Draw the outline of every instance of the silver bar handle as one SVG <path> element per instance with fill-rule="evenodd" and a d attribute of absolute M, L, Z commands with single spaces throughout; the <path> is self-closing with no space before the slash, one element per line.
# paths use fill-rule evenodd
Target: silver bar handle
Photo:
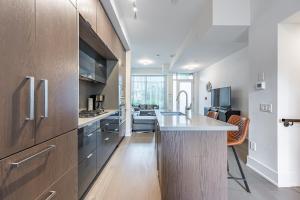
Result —
<path fill-rule="evenodd" d="M 43 82 L 44 90 L 43 88 L 44 96 L 44 114 L 40 117 L 44 118 L 48 118 L 48 91 L 49 93 L 48 88 L 48 80 L 44 79 L 40 80 Z"/>
<path fill-rule="evenodd" d="M 56 191 L 50 191 L 50 195 L 44 200 L 49 200 L 53 199 L 56 195 Z"/>
<path fill-rule="evenodd" d="M 94 135 L 94 133 L 91 133 L 86 136 L 89 137 L 90 137 Z"/>
<path fill-rule="evenodd" d="M 109 139 L 108 137 L 104 139 L 104 141 L 108 141 L 110 138 Z"/>
<path fill-rule="evenodd" d="M 29 113 L 27 118 L 26 119 L 27 121 L 31 121 L 34 120 L 34 110 L 35 102 L 34 104 L 35 94 L 34 84 L 35 80 L 34 77 L 30 76 L 26 76 L 26 79 L 29 80 L 29 97 L 28 101 L 29 101 L 28 109 Z"/>
<path fill-rule="evenodd" d="M 90 159 L 93 155 L 93 153 L 92 153 L 88 155 L 87 158 L 88 159 Z"/>
<path fill-rule="evenodd" d="M 43 150 L 37 153 L 22 160 L 18 162 L 15 162 L 11 163 L 11 167 L 14 168 L 18 168 L 22 166 L 28 162 L 43 155 L 47 153 L 51 150 L 57 147 L 54 145 L 50 145 L 50 146 Z"/>

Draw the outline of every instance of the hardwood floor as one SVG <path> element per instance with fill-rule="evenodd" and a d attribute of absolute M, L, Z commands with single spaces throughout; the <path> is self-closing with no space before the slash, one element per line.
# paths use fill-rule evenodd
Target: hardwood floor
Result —
<path fill-rule="evenodd" d="M 103 171 L 98 178 L 85 198 L 85 200 L 161 200 L 156 168 L 154 138 L 154 134 L 138 133 L 129 138 L 125 138 L 121 145 L 120 145 Z M 285 188 L 279 189 L 247 167 L 242 163 L 244 169 L 251 189 L 251 194 L 244 191 L 237 183 L 232 180 L 228 180 L 229 196 L 229 200 L 300 200 L 300 188 Z M 232 152 L 233 151 L 228 151 L 230 170 L 235 175 L 239 175 L 237 169 Z M 243 146 L 237 150 L 240 153 L 243 160 L 246 147 Z"/>

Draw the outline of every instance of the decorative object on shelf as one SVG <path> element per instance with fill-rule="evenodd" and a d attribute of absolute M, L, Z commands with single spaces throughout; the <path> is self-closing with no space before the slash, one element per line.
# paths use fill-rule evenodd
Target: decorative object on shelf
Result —
<path fill-rule="evenodd" d="M 206 88 L 207 92 L 211 92 L 212 90 L 212 86 L 211 82 L 209 82 L 206 84 Z"/>

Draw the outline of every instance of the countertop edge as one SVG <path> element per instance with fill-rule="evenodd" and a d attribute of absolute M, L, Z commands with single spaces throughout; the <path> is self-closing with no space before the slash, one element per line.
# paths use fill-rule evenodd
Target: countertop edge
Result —
<path fill-rule="evenodd" d="M 78 121 L 78 129 L 82 128 L 88 125 L 89 124 L 105 118 L 119 111 L 117 110 L 107 110 L 106 109 L 107 113 L 100 115 L 96 117 L 90 118 L 79 118 Z"/>
<path fill-rule="evenodd" d="M 214 131 L 222 133 L 224 132 L 233 131 L 238 131 L 238 127 L 234 125 L 226 123 L 226 122 L 219 121 L 217 120 L 219 124 L 217 125 L 201 125 L 197 126 L 193 125 L 175 126 L 162 125 L 161 121 L 163 117 L 167 118 L 169 116 L 163 116 L 159 113 L 162 111 L 165 111 L 163 110 L 155 110 L 155 111 L 157 118 L 158 123 L 160 126 L 160 131 L 166 132 L 170 131 L 174 132 L 178 131 L 179 132 L 193 132 L 197 131 L 201 132 L 208 131 Z M 204 117 L 206 116 L 198 115 L 193 115 L 196 117 L 200 117 L 198 116 Z M 213 120 L 215 119 L 210 119 Z"/>

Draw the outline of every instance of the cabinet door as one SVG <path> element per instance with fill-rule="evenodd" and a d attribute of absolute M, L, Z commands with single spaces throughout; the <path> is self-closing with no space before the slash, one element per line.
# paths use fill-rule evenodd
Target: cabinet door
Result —
<path fill-rule="evenodd" d="M 0 200 L 31 200 L 35 199 L 52 184 L 61 177 L 69 170 L 73 168 L 77 163 L 77 141 L 76 130 L 30 148 L 6 158 L 0 161 Z"/>
<path fill-rule="evenodd" d="M 69 0 L 36 0 L 36 59 L 37 77 L 38 77 L 36 89 L 37 96 L 36 139 L 37 143 L 41 142 L 72 130 L 76 129 L 78 125 L 78 89 L 79 85 L 78 80 L 78 38 L 77 17 L 76 10 Z M 45 84 L 42 80 L 44 79 L 48 80 L 48 92 L 45 92 Z M 46 116 L 45 108 L 48 108 L 48 115 Z M 43 99 L 48 96 L 47 101 Z"/>
<path fill-rule="evenodd" d="M 0 1 L 0 64 L 1 68 L 0 77 L 0 105 L 1 109 L 0 116 L 0 159 L 11 154 L 29 147 L 34 144 L 34 120 L 26 120 L 29 116 L 29 91 L 30 83 L 26 76 L 34 76 L 33 59 L 35 32 L 35 0 L 14 0 L 12 1 Z"/>
<path fill-rule="evenodd" d="M 98 0 L 77 0 L 77 4 L 79 12 L 87 22 L 91 25 L 92 29 L 96 32 L 97 16 L 97 8 L 98 4 L 100 4 Z"/>
<path fill-rule="evenodd" d="M 75 167 L 69 171 L 54 184 L 43 193 L 37 200 L 63 200 L 74 200 L 78 199 L 78 193 L 77 195 L 78 189 L 77 182 L 77 167 Z"/>
<path fill-rule="evenodd" d="M 97 6 L 97 34 L 106 45 L 108 48 L 112 50 L 112 45 L 114 30 L 111 23 L 104 10 L 101 4 L 99 3 Z"/>

